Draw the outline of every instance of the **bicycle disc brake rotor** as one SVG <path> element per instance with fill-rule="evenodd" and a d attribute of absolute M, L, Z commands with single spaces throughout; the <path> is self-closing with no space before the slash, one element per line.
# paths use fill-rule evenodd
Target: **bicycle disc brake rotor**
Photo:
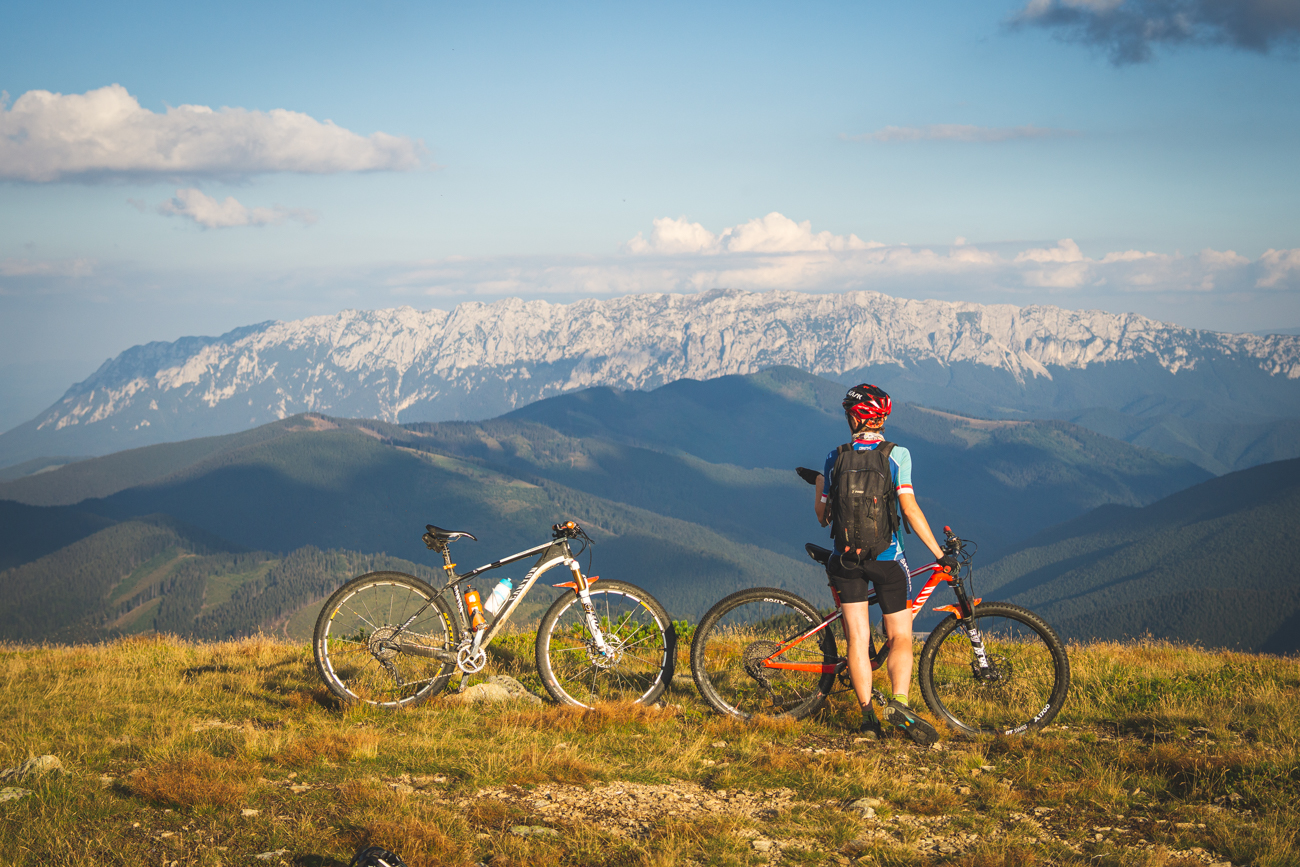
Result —
<path fill-rule="evenodd" d="M 1011 680 L 1014 672 L 1011 661 L 1005 657 L 989 655 L 988 659 L 990 664 L 987 669 L 981 669 L 978 664 L 978 660 L 973 660 L 971 665 L 976 681 L 988 687 L 999 687 L 1006 686 Z"/>
<path fill-rule="evenodd" d="M 591 664 L 598 668 L 608 669 L 618 665 L 623 655 L 622 641 L 607 632 L 603 637 L 608 653 L 602 653 L 593 640 L 585 641 L 587 655 Z"/>
<path fill-rule="evenodd" d="M 372 632 L 368 642 L 368 649 L 375 659 L 382 663 L 386 663 L 395 657 L 398 652 L 398 642 L 392 641 L 398 629 L 392 626 L 384 626 L 376 629 Z"/>
<path fill-rule="evenodd" d="M 763 661 L 775 654 L 781 647 L 776 642 L 759 640 L 750 644 L 745 648 L 742 658 L 745 671 L 766 690 L 771 691 L 772 687 L 769 670 L 763 666 Z"/>

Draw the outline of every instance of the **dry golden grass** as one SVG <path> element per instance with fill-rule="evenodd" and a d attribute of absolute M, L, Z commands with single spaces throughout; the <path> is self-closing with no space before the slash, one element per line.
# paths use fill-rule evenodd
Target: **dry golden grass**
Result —
<path fill-rule="evenodd" d="M 1072 646 L 1074 686 L 1070 702 L 1052 730 L 1029 737 L 975 741 L 945 738 L 943 751 L 923 751 L 896 737 L 877 744 L 855 744 L 857 713 L 844 695 L 816 720 L 740 723 L 706 713 L 690 690 L 675 684 L 668 708 L 472 707 L 436 699 L 417 709 L 395 713 L 335 705 L 319 683 L 308 648 L 261 638 L 212 644 L 138 637 L 97 646 L 0 647 L 0 768 L 49 752 L 60 757 L 70 774 L 30 784 L 34 795 L 0 804 L 0 850 L 15 867 L 54 864 L 246 864 L 255 854 L 284 849 L 286 864 L 342 867 L 357 847 L 373 841 L 398 851 L 413 865 L 758 865 L 768 861 L 753 841 L 770 838 L 783 846 L 780 864 L 953 864 L 977 867 L 1044 864 L 1178 866 L 1196 847 L 1235 864 L 1300 867 L 1300 670 L 1295 661 L 1194 649 L 1158 642 Z M 540 812 L 532 792 L 556 784 L 608 793 L 619 783 L 699 785 L 704 792 L 789 793 L 771 815 L 732 810 L 724 798 L 708 809 L 688 803 L 630 835 L 606 819 L 599 802 L 563 812 Z M 529 683 L 529 636 L 519 634 L 493 664 Z M 881 798 L 878 820 L 862 820 L 844 806 L 861 797 Z M 922 847 L 926 838 L 968 835 L 955 852 Z M 517 836 L 516 825 L 554 827 L 559 836 Z M 1120 828 L 1096 840 L 1095 827 Z"/>
<path fill-rule="evenodd" d="M 184 807 L 207 806 L 231 806 L 241 802 L 250 788 L 250 780 L 255 777 L 254 769 L 244 762 L 228 759 L 219 759 L 204 753 L 192 753 L 139 769 L 128 776 L 126 786 L 133 794 L 145 800 L 166 805 Z"/>

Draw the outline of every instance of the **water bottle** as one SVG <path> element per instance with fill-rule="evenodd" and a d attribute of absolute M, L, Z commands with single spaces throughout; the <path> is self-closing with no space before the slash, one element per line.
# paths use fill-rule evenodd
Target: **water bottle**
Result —
<path fill-rule="evenodd" d="M 487 626 L 484 610 L 478 592 L 471 588 L 463 595 L 470 618 L 470 625 L 472 630 L 477 632 Z"/>
<path fill-rule="evenodd" d="M 509 597 L 513 587 L 512 581 L 508 578 L 504 578 L 495 587 L 489 597 L 484 603 L 484 607 L 488 614 L 495 616 Z"/>

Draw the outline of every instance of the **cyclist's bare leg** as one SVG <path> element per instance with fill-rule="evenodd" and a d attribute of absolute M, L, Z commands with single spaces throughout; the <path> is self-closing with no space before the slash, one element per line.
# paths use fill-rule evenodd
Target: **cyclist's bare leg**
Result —
<path fill-rule="evenodd" d="M 913 666 L 912 617 L 910 609 L 906 608 L 901 611 L 884 615 L 883 620 L 888 639 L 889 652 L 886 663 L 893 693 L 907 702 Z"/>
<path fill-rule="evenodd" d="M 842 619 L 847 641 L 846 653 L 849 670 L 855 694 L 862 708 L 867 708 L 871 702 L 873 673 L 871 665 L 869 637 L 870 633 L 869 602 L 842 603 L 843 615 Z M 910 677 L 911 662 L 909 657 L 908 664 L 908 672 Z M 911 645 L 909 640 L 908 651 L 910 657 Z M 892 660 L 889 668 L 892 676 Z M 894 650 L 891 646 L 891 657 Z"/>

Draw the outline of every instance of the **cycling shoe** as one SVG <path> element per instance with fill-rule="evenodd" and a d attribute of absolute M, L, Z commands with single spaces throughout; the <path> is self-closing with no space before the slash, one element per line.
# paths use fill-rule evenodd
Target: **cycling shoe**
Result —
<path fill-rule="evenodd" d="M 884 711 L 886 721 L 905 734 L 915 743 L 921 746 L 929 746 L 938 740 L 938 732 L 933 725 L 918 716 L 909 708 L 896 700 L 891 700 Z"/>

